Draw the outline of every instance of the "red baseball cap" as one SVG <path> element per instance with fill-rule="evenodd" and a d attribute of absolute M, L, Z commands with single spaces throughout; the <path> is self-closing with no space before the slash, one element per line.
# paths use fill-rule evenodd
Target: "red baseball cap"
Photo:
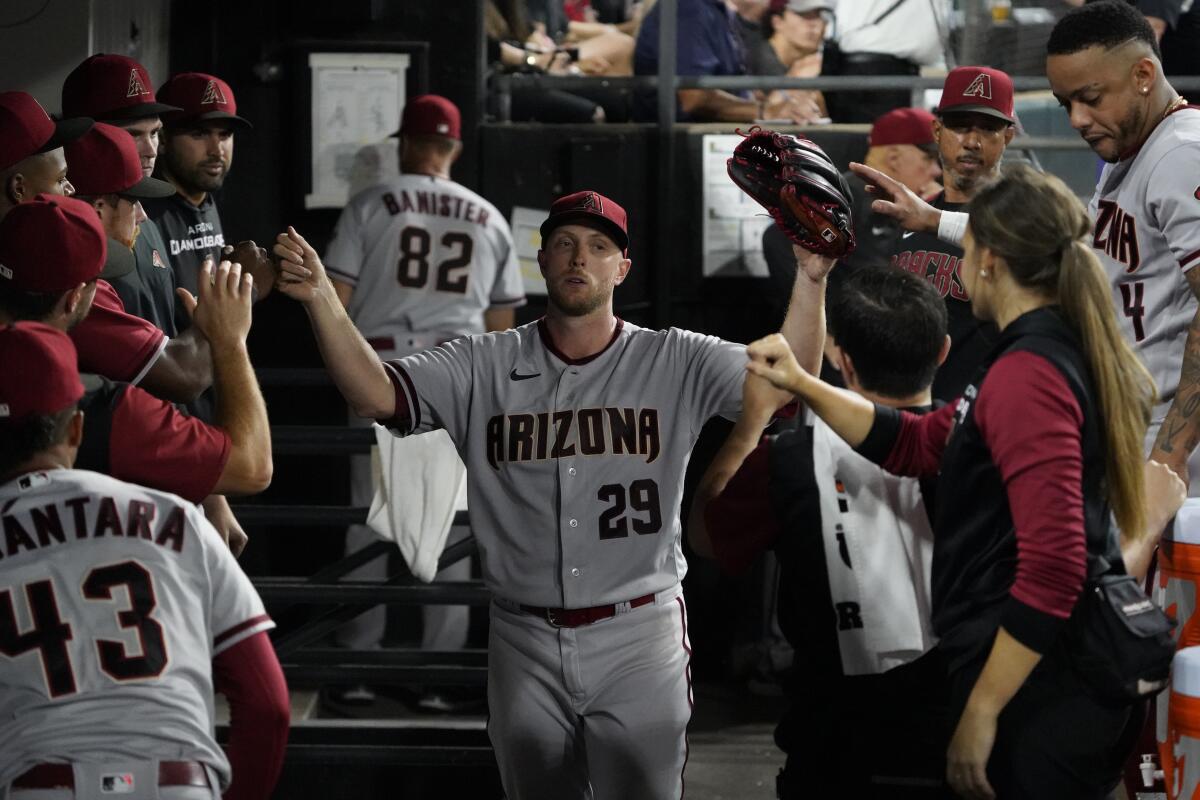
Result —
<path fill-rule="evenodd" d="M 1011 124 L 1015 123 L 1014 110 L 1014 91 L 1011 79 L 1005 72 L 993 68 L 978 66 L 964 66 L 950 70 L 945 79 L 941 101 L 937 110 L 939 116 L 949 113 L 978 113 L 999 118 Z"/>
<path fill-rule="evenodd" d="M 197 122 L 215 120 L 226 120 L 249 129 L 253 127 L 249 121 L 236 114 L 237 107 L 235 98 L 231 88 L 225 81 L 212 75 L 195 72 L 175 74 L 158 89 L 158 99 L 177 107 L 179 111 L 162 114 L 164 124 L 175 127 Z"/>
<path fill-rule="evenodd" d="M 5 367 L 0 373 L 0 421 L 18 421 L 31 416 L 49 416 L 76 404 L 85 392 L 78 372 L 76 348 L 67 334 L 44 323 L 29 321 L 0 326 L 0 361 Z"/>
<path fill-rule="evenodd" d="M 0 169 L 6 169 L 30 156 L 59 148 L 83 135 L 92 127 L 93 120 L 89 118 L 70 118 L 57 121 L 53 120 L 32 96 L 24 92 L 14 91 L 0 93 Z"/>
<path fill-rule="evenodd" d="M 426 94 L 413 97 L 407 101 L 403 110 L 399 134 L 404 135 L 432 135 L 441 136 L 461 141 L 461 120 L 460 111 L 453 102 L 442 96 L 431 94 Z"/>
<path fill-rule="evenodd" d="M 64 116 L 84 116 L 99 120 L 132 120 L 180 111 L 178 107 L 157 102 L 147 70 L 138 62 L 125 56 L 110 54 L 96 54 L 83 61 L 66 78 L 62 91 L 62 107 Z"/>
<path fill-rule="evenodd" d="M 625 210 L 615 202 L 594 191 L 584 190 L 560 197 L 552 204 L 549 215 L 539 229 L 544 241 L 554 229 L 567 224 L 578 224 L 592 227 L 610 236 L 623 252 L 628 249 L 627 218 Z"/>
<path fill-rule="evenodd" d="M 870 130 L 868 141 L 869 147 L 906 144 L 926 148 L 934 145 L 932 126 L 935 117 L 931 112 L 920 108 L 898 108 L 884 114 L 875 119 Z"/>
<path fill-rule="evenodd" d="M 22 291 L 50 294 L 67 290 L 100 277 L 108 254 L 107 239 L 96 210 L 81 199 L 39 193 L 33 200 L 15 205 L 0 222 L 0 284 Z"/>
<path fill-rule="evenodd" d="M 88 133 L 65 148 L 69 179 L 75 188 L 77 194 L 88 197 L 115 194 L 135 199 L 167 197 L 176 194 L 176 188 L 171 183 L 150 177 L 143 177 L 137 146 L 133 138 L 122 129 L 105 123 L 96 123 Z"/>

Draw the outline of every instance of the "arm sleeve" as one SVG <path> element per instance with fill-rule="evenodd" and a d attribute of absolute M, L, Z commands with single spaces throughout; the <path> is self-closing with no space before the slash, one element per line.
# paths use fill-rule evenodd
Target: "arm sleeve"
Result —
<path fill-rule="evenodd" d="M 232 443 L 225 432 L 198 419 L 183 415 L 173 406 L 132 385 L 125 389 L 112 414 L 112 431 L 110 439 L 109 474 L 119 479 L 174 493 L 197 504 L 212 492 L 229 458 Z"/>
<path fill-rule="evenodd" d="M 707 505 L 704 512 L 705 527 L 709 537 L 714 557 L 722 571 L 732 575 L 741 575 L 751 567 L 759 555 L 774 544 L 781 532 L 781 526 L 770 500 L 769 481 L 769 440 L 764 440 L 746 459 L 722 492 Z"/>
<path fill-rule="evenodd" d="M 364 255 L 363 242 L 358 221 L 358 204 L 352 201 L 343 208 L 335 227 L 334 232 L 323 259 L 327 271 L 332 279 L 355 286 L 361 271 Z"/>
<path fill-rule="evenodd" d="M 1081 429 L 1084 418 L 1076 399 L 1061 373 L 1043 357 L 1027 352 L 1015 352 L 1002 357 L 991 368 L 981 386 L 975 420 L 1004 482 L 1015 529 L 1017 544 L 1017 569 L 1010 595 L 1002 614 L 1002 624 L 1016 639 L 1037 652 L 1045 652 L 1053 643 L 1062 623 L 1069 617 L 1086 579 L 1086 541 L 1084 527 Z"/>
<path fill-rule="evenodd" d="M 118 295 L 107 281 L 98 280 L 92 308 L 85 318 L 68 333 L 78 352 L 78 364 L 81 371 L 95 373 L 112 380 L 137 384 L 161 354 L 166 344 L 166 336 L 162 331 L 149 322 L 126 313 Z"/>
<path fill-rule="evenodd" d="M 679 348 L 683 350 L 678 361 L 689 366 L 683 381 L 684 395 L 696 411 L 697 428 L 712 417 L 718 415 L 734 421 L 741 412 L 743 385 L 747 360 L 745 346 L 725 341 L 716 337 L 675 329 L 670 334 L 676 336 Z"/>
<path fill-rule="evenodd" d="M 1147 207 L 1156 227 L 1161 230 L 1180 268 L 1186 272 L 1200 263 L 1200 160 L 1195 156 L 1196 148 L 1191 143 L 1176 148 L 1165 155 L 1155 167 L 1147 185 Z"/>
<path fill-rule="evenodd" d="M 496 277 L 489 298 L 490 307 L 497 308 L 517 307 L 525 304 L 526 300 L 517 252 L 509 226 L 503 223 L 497 226 L 497 259 L 498 265 Z"/>
<path fill-rule="evenodd" d="M 282 767 L 290 724 L 290 702 L 286 682 L 268 635 L 259 631 L 224 651 L 215 658 L 213 666 L 214 687 L 228 699 L 231 713 L 230 732 L 227 750 L 233 777 L 232 783 L 223 795 L 224 800 L 259 800 L 270 797 Z"/>
<path fill-rule="evenodd" d="M 474 340 L 488 338 L 475 336 L 457 339 L 434 348 L 401 359 L 383 362 L 385 369 L 392 381 L 396 399 L 396 416 L 391 419 L 377 421 L 399 436 L 421 433 L 441 428 L 445 429 L 456 443 L 461 445 L 466 432 L 468 411 L 473 384 Z"/>
<path fill-rule="evenodd" d="M 875 409 L 875 421 L 865 440 L 857 447 L 857 452 L 893 474 L 914 477 L 934 476 L 940 469 L 941 456 L 953 424 L 956 404 L 948 404 L 931 413 L 918 415 L 876 404 Z"/>

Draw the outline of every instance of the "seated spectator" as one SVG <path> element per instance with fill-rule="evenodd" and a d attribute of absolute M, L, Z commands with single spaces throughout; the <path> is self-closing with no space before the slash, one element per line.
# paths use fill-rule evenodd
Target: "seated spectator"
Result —
<path fill-rule="evenodd" d="M 559 0 L 524 0 L 526 17 L 530 21 L 532 30 L 528 45 L 546 52 L 563 49 L 572 54 L 580 73 L 592 75 L 631 76 L 634 45 L 633 36 L 610 25 L 598 23 L 588 13 L 588 0 L 580 0 L 566 4 Z"/>
<path fill-rule="evenodd" d="M 745 63 L 732 12 L 723 0 L 677 0 L 677 74 L 684 76 L 729 76 L 746 74 Z M 823 116 L 814 103 L 801 104 L 786 96 L 764 100 L 714 89 L 680 89 L 678 93 L 677 118 L 683 121 L 751 121 L 764 118 L 789 120 L 797 124 L 806 124 Z M 661 10 L 657 3 L 646 15 L 638 32 L 634 61 L 635 75 L 655 75 L 658 70 L 658 45 Z M 634 118 L 649 122 L 656 118 L 655 94 L 653 90 L 634 92 Z"/>
<path fill-rule="evenodd" d="M 846 798 L 896 797 L 896 787 L 871 783 L 874 776 L 921 778 L 933 786 L 927 793 L 902 796 L 937 797 L 949 734 L 942 691 L 946 675 L 931 632 L 929 587 L 932 547 L 930 487 L 915 479 L 894 477 L 854 452 L 819 419 L 759 442 L 759 434 L 778 404 L 774 390 L 748 374 L 741 418 L 700 482 L 688 527 L 689 542 L 698 555 L 715 558 L 724 572 L 739 574 L 765 549 L 773 549 L 780 564 L 778 623 L 796 652 L 788 704 L 774 737 L 788 759 L 777 783 L 780 798 L 811 797 L 813 776 L 828 775 Z M 946 309 L 936 291 L 919 277 L 897 270 L 869 267 L 849 277 L 827 302 L 832 342 L 826 342 L 848 388 L 883 405 L 925 413 L 933 408 L 930 389 L 935 369 L 948 350 Z"/>
<path fill-rule="evenodd" d="M 821 51 L 828 23 L 832 20 L 833 10 L 828 0 L 772 0 L 765 21 L 768 48 L 764 52 L 760 62 L 750 68 L 751 73 L 766 75 L 786 75 L 790 77 L 818 77 L 821 72 L 822 56 Z M 820 91 L 790 90 L 785 94 L 800 104 L 816 104 L 823 118 L 828 116 L 825 99 Z"/>

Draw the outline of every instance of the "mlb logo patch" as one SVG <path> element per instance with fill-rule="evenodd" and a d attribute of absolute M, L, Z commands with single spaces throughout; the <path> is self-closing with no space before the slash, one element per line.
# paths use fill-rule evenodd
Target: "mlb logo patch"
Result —
<path fill-rule="evenodd" d="M 131 794 L 135 791 L 134 778 L 133 774 L 129 773 L 123 773 L 121 774 L 109 774 L 101 776 L 101 793 L 117 795 L 122 794 Z"/>
<path fill-rule="evenodd" d="M 152 265 L 158 268 L 166 269 L 166 265 L 157 249 L 152 249 Z"/>

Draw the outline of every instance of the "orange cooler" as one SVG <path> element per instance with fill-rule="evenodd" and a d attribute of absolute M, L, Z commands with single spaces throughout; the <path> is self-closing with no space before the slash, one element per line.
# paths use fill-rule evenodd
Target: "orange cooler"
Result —
<path fill-rule="evenodd" d="M 1180 650 L 1173 665 L 1172 686 L 1171 691 L 1160 693 L 1157 698 L 1156 730 L 1160 756 L 1171 798 L 1194 797 L 1191 788 L 1185 794 L 1170 790 L 1173 784 L 1188 776 L 1173 776 L 1173 768 L 1178 762 L 1186 774 L 1200 768 L 1200 749 L 1193 758 L 1198 764 L 1190 768 L 1186 762 L 1179 762 L 1180 742 L 1200 740 L 1181 738 L 1181 730 L 1174 727 L 1178 719 L 1182 725 L 1191 719 L 1189 730 L 1195 735 L 1200 729 L 1200 663 L 1200 617 L 1197 613 L 1197 599 L 1200 594 L 1200 498 L 1189 498 L 1177 514 L 1173 526 L 1166 533 L 1158 554 L 1158 576 L 1155 589 L 1155 598 L 1163 609 L 1178 622 L 1175 632 Z M 1180 668 L 1193 670 L 1188 674 L 1180 676 Z M 1185 648 L 1197 651 L 1184 658 Z"/>
<path fill-rule="evenodd" d="M 1163 764 L 1168 797 L 1172 800 L 1200 800 L 1200 647 L 1190 647 L 1178 650 L 1172 665 L 1172 683 L 1169 695 L 1168 745 L 1164 750 Z"/>

